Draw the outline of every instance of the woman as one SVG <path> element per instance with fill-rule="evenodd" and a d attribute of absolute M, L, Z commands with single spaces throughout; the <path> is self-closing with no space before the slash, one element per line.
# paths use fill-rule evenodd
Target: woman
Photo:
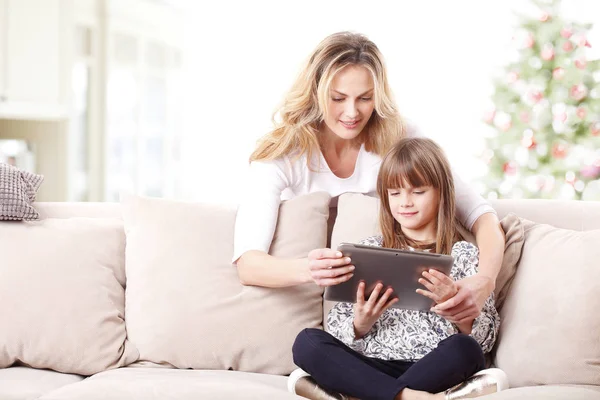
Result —
<path fill-rule="evenodd" d="M 382 157 L 399 138 L 418 135 L 414 128 L 404 126 L 389 87 L 383 58 L 375 44 L 359 33 L 340 32 L 325 38 L 317 47 L 289 92 L 279 112 L 280 120 L 272 131 L 263 138 L 250 158 L 249 190 L 245 192 L 237 214 L 234 243 L 234 260 L 242 284 L 269 287 L 286 287 L 313 281 L 320 286 L 336 285 L 351 278 L 353 267 L 350 260 L 332 249 L 314 249 L 305 259 L 285 260 L 268 255 L 276 224 L 280 200 L 316 191 L 326 191 L 334 198 L 345 192 L 375 194 L 377 176 Z M 504 239 L 496 214 L 488 203 L 455 177 L 457 213 L 461 223 L 475 234 L 480 253 L 480 269 L 478 273 L 457 283 L 458 291 L 455 296 L 436 307 L 435 312 L 451 321 L 459 323 L 476 317 L 494 287 L 503 257 Z"/>

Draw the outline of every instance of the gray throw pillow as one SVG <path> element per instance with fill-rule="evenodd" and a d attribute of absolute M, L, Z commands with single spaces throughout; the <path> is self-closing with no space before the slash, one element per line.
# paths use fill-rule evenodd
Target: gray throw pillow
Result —
<path fill-rule="evenodd" d="M 34 201 L 38 190 L 43 180 L 43 176 L 24 171 L 8 164 L 0 163 L 0 220 L 35 220 L 39 219 L 39 213 L 30 205 Z"/>

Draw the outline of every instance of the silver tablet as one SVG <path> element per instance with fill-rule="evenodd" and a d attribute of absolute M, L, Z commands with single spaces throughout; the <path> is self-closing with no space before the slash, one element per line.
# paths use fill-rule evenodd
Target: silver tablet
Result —
<path fill-rule="evenodd" d="M 391 285 L 394 291 L 393 295 L 399 299 L 392 307 L 396 308 L 427 311 L 433 306 L 433 300 L 415 292 L 417 288 L 426 289 L 418 281 L 424 270 L 435 269 L 449 276 L 453 263 L 453 256 L 417 251 L 409 251 L 346 243 L 341 243 L 337 249 L 352 259 L 351 264 L 355 266 L 354 275 L 350 280 L 334 286 L 326 287 L 323 298 L 329 300 L 355 303 L 358 286 L 361 280 L 366 282 L 365 295 L 365 300 L 373 290 L 376 284 L 380 282 L 384 284 L 384 289 Z"/>

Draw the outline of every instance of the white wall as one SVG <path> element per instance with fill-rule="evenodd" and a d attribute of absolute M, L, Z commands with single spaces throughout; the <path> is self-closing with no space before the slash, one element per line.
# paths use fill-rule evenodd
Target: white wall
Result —
<path fill-rule="evenodd" d="M 197 200 L 234 202 L 241 196 L 239 183 L 247 165 L 247 159 L 257 139 L 270 129 L 273 112 L 292 83 L 302 63 L 321 39 L 334 32 L 348 30 L 364 33 L 378 45 L 386 59 L 392 87 L 403 115 L 416 122 L 426 134 L 444 146 L 454 167 L 468 181 L 481 174 L 481 166 L 474 154 L 483 146 L 481 117 L 489 104 L 492 76 L 500 72 L 510 54 L 511 38 L 514 32 L 514 10 L 526 11 L 528 2 L 521 0 L 431 0 L 409 1 L 359 0 L 231 1 L 197 2 L 188 10 L 189 20 L 186 28 L 187 68 L 190 96 L 186 100 L 186 132 L 188 136 L 184 156 L 190 185 L 185 196 Z M 600 3 L 582 0 L 563 0 L 563 14 L 589 23 L 592 15 L 600 15 Z M 597 27 L 589 38 L 597 53 L 600 36 Z"/>

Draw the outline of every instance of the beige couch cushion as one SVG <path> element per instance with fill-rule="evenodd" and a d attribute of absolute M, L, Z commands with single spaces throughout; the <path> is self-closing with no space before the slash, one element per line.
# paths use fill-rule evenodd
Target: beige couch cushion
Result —
<path fill-rule="evenodd" d="M 349 193 L 341 195 L 338 202 L 338 215 L 332 232 L 331 247 L 336 248 L 340 242 L 357 242 L 369 236 L 379 234 L 378 215 L 379 199 L 361 194 Z M 508 213 L 500 222 L 506 236 L 506 242 L 503 263 L 496 281 L 496 305 L 499 309 L 503 303 L 510 284 L 515 273 L 518 261 L 522 251 L 524 236 L 523 227 L 519 218 L 514 213 Z M 475 237 L 468 231 L 464 229 L 460 231 L 467 240 L 475 243 Z"/>
<path fill-rule="evenodd" d="M 271 375 L 232 371 L 158 369 L 154 368 L 124 368 L 117 370 L 103 372 L 74 385 L 62 388 L 40 398 L 40 400 L 189 400 L 229 400 L 233 399 L 246 400 L 279 399 L 283 400 L 304 399 L 288 392 L 286 386 L 286 377 Z"/>
<path fill-rule="evenodd" d="M 556 228 L 549 225 L 539 224 L 524 220 L 525 240 L 520 262 L 501 314 L 501 323 L 495 363 L 507 373 L 512 387 L 545 384 L 575 384 L 600 385 L 600 295 L 600 245 L 600 230 L 581 232 Z"/>
<path fill-rule="evenodd" d="M 313 283 L 289 288 L 271 289 L 240 285 L 236 269 L 231 263 L 235 215 L 235 210 L 212 205 L 187 203 L 127 196 L 123 201 L 123 214 L 127 235 L 126 266 L 128 279 L 126 308 L 128 336 L 140 351 L 142 360 L 172 365 L 178 368 L 223 369 L 280 374 L 290 373 L 294 367 L 291 355 L 291 347 L 298 332 L 305 327 L 322 327 L 322 290 Z M 271 253 L 275 255 L 290 258 L 305 257 L 310 250 L 325 246 L 329 198 L 325 192 L 295 198 L 282 204 Z"/>
<path fill-rule="evenodd" d="M 111 219 L 72 218 L 68 219 L 47 219 L 42 221 L 1 223 L 0 234 L 0 314 L 2 321 L 0 328 L 0 367 L 6 367 L 18 361 L 36 368 L 45 368 L 63 372 L 88 375 L 127 364 L 137 359 L 137 352 L 126 340 L 124 317 L 124 250 L 125 240 L 122 221 Z"/>
<path fill-rule="evenodd" d="M 10 368 L 0 369 L 0 399 L 5 400 L 33 400 L 37 399 L 41 396 L 61 387 L 74 383 L 82 381 L 84 378 L 78 375 L 67 374 L 46 370 L 40 370 L 27 367 L 14 367 Z"/>

